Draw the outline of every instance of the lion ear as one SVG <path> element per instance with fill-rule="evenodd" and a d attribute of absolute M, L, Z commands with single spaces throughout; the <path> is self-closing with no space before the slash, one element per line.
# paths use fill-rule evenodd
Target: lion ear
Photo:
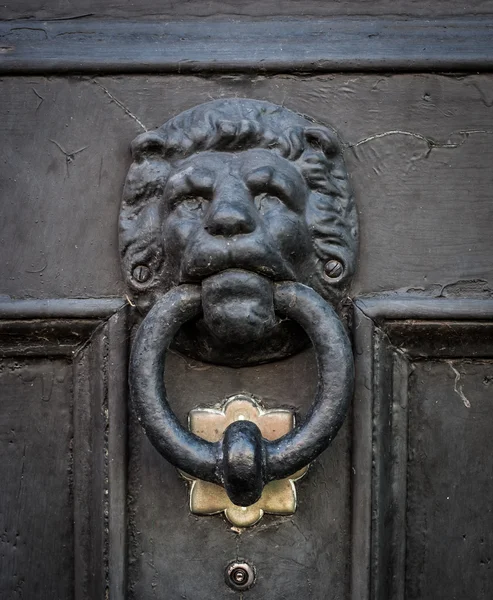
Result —
<path fill-rule="evenodd" d="M 155 132 L 148 132 L 141 134 L 134 139 L 131 146 L 132 156 L 134 160 L 139 161 L 150 155 L 158 155 L 163 156 L 165 151 L 165 144 L 163 139 Z"/>
<path fill-rule="evenodd" d="M 329 158 L 335 156 L 339 151 L 339 144 L 337 139 L 333 132 L 324 127 L 316 126 L 304 128 L 304 135 L 307 142 L 314 150 L 321 150 L 325 156 Z"/>

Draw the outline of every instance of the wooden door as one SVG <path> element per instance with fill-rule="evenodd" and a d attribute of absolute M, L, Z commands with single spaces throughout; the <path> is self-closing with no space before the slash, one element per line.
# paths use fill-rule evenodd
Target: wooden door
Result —
<path fill-rule="evenodd" d="M 493 596 L 493 362 L 492 110 L 493 6 L 491 2 L 329 2 L 139 2 L 84 0 L 78 3 L 10 1 L 0 9 L 1 212 L 0 367 L 0 598 L 7 600 L 175 600 L 244 599 L 487 600 Z M 189 483 L 152 447 L 128 401 L 128 356 L 141 316 L 120 257 L 118 231 L 123 186 L 131 163 L 130 144 L 137 135 L 152 131 L 183 111 L 210 101 L 242 98 L 269 102 L 337 132 L 359 219 L 359 248 L 351 282 L 341 303 L 341 313 L 352 341 L 355 369 L 353 404 L 337 437 L 296 484 L 297 508 L 294 515 L 266 515 L 253 527 L 235 527 L 223 515 L 199 516 L 189 511 Z M 166 364 L 166 384 L 171 405 L 184 427 L 193 408 L 213 406 L 236 394 L 249 393 L 270 409 L 287 408 L 306 415 L 316 390 L 317 366 L 313 349 L 307 348 L 280 360 L 238 367 L 202 361 L 184 352 L 170 351 Z M 232 590 L 224 570 L 234 561 L 245 561 L 255 569 L 255 582 L 247 592 Z"/>

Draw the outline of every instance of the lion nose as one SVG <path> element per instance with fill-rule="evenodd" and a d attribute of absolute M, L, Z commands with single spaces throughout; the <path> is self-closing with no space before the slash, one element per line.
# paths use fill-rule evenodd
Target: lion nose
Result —
<path fill-rule="evenodd" d="M 209 235 L 230 237 L 236 235 L 252 233 L 256 227 L 256 221 L 253 213 L 251 201 L 240 201 L 214 200 L 211 206 L 204 226 Z"/>

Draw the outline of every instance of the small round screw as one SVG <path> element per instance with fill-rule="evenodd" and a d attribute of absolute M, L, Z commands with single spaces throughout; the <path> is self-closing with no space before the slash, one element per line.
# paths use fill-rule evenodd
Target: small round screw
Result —
<path fill-rule="evenodd" d="M 244 585 L 248 578 L 248 574 L 247 574 L 246 570 L 240 567 L 236 567 L 231 573 L 230 577 L 231 577 L 232 581 L 238 585 Z"/>
<path fill-rule="evenodd" d="M 151 272 L 149 268 L 145 265 L 139 265 L 134 268 L 132 272 L 132 276 L 135 281 L 139 283 L 144 283 L 151 277 Z"/>
<path fill-rule="evenodd" d="M 233 561 L 227 566 L 225 574 L 225 579 L 228 586 L 237 591 L 244 591 L 250 588 L 255 583 L 255 572 L 252 566 L 245 562 L 241 562 Z"/>
<path fill-rule="evenodd" d="M 335 279 L 341 276 L 343 272 L 343 266 L 341 262 L 337 260 L 331 259 L 325 264 L 324 269 L 326 276 L 331 279 Z"/>

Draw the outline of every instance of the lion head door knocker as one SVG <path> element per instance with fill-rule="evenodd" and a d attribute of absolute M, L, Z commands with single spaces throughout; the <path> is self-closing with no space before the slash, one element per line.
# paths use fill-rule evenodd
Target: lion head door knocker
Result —
<path fill-rule="evenodd" d="M 126 180 L 120 218 L 120 241 L 124 274 L 134 302 L 145 316 L 134 341 L 130 365 L 130 392 L 135 411 L 150 441 L 164 457 L 189 477 L 221 487 L 231 511 L 255 505 L 272 512 L 272 489 L 262 501 L 264 487 L 296 476 L 332 442 L 344 419 L 353 390 L 353 361 L 351 347 L 338 312 L 355 268 L 357 241 L 357 217 L 341 150 L 335 132 L 285 108 L 266 102 L 248 99 L 223 99 L 203 104 L 179 114 L 154 131 L 137 136 L 132 145 L 133 161 Z M 263 411 L 254 399 L 244 395 L 228 400 L 222 410 L 209 408 L 208 415 L 190 414 L 191 431 L 182 426 L 168 405 L 163 379 L 165 351 L 171 345 L 180 352 L 198 360 L 237 367 L 282 359 L 303 349 L 311 341 L 316 352 L 319 378 L 315 401 L 304 420 L 293 427 L 293 418 L 284 411 Z M 207 434 L 209 418 L 220 419 L 224 431 L 216 438 Z M 285 486 L 280 504 L 289 512 Z M 251 524 L 256 518 L 250 514 L 242 524 Z"/>

